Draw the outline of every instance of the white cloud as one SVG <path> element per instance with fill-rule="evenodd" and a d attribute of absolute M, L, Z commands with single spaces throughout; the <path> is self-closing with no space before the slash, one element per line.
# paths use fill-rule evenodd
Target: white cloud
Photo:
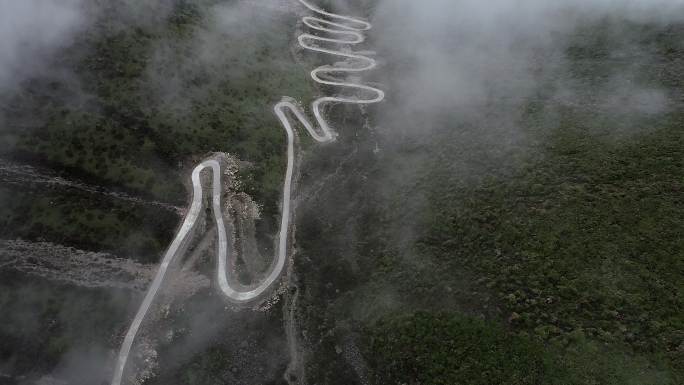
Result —
<path fill-rule="evenodd" d="M 84 15 L 79 0 L 0 0 L 0 90 L 12 87 L 45 64 L 41 63 L 56 49 L 68 42 L 79 29 L 83 22 Z"/>

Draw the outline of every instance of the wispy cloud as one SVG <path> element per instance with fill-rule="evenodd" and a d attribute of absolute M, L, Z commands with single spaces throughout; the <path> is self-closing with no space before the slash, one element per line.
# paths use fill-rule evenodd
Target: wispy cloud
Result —
<path fill-rule="evenodd" d="M 16 86 L 22 79 L 32 75 L 36 71 L 44 67 L 44 61 L 57 49 L 64 46 L 75 34 L 83 24 L 85 19 L 80 0 L 0 0 L 0 90 Z"/>

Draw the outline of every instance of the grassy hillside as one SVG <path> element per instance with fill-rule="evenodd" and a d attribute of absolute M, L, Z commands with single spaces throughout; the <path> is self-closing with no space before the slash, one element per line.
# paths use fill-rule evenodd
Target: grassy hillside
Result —
<path fill-rule="evenodd" d="M 297 24 L 296 15 L 272 7 L 249 4 L 243 1 L 146 1 L 110 0 L 87 2 L 90 25 L 71 45 L 58 52 L 48 70 L 24 81 L 16 92 L 0 94 L 1 137 L 0 154 L 4 165 L 29 165 L 42 174 L 78 184 L 40 182 L 29 175 L 0 186 L 0 238 L 50 242 L 132 258 L 144 263 L 157 263 L 182 218 L 178 213 L 153 203 L 166 203 L 181 207 L 186 206 L 189 172 L 208 152 L 229 152 L 252 165 L 241 177 L 242 187 L 263 206 L 260 233 L 267 239 L 276 220 L 285 162 L 285 135 L 271 108 L 284 95 L 310 101 L 312 89 L 307 72 L 294 62 L 290 49 Z M 46 375 L 75 384 L 92 384 L 110 380 L 108 368 L 141 298 L 138 292 L 83 288 L 68 284 L 60 284 L 10 270 L 2 270 L 0 304 L 0 383 L 34 382 Z M 168 371 L 164 374 L 180 381 L 191 382 L 214 377 L 231 368 L 221 358 L 197 356 L 183 378 Z M 252 325 L 244 319 L 217 321 L 211 313 L 213 322 L 222 323 L 229 337 L 237 340 L 251 334 L 234 331 L 236 322 Z M 281 341 L 280 319 L 276 317 L 261 327 L 274 333 L 263 339 Z M 254 354 L 276 354 L 284 362 L 286 354 L 260 350 L 255 336 Z M 224 354 L 240 344 L 206 348 Z M 176 357 L 162 349 L 162 365 Z M 233 317 L 238 313 L 226 310 L 221 298 L 218 309 Z M 284 370 L 278 360 L 276 376 Z M 253 372 L 261 369 L 258 357 Z M 115 198 L 123 193 L 131 199 Z"/>
<path fill-rule="evenodd" d="M 289 49 L 296 24 L 294 15 L 256 7 L 245 7 L 234 1 L 181 1 L 135 4 L 123 1 L 90 4 L 95 20 L 89 30 L 54 60 L 59 71 L 25 81 L 18 92 L 5 96 L 3 139 L 12 145 L 0 147 L 0 155 L 4 158 L 57 170 L 65 177 L 150 199 L 185 205 L 187 192 L 183 184 L 189 170 L 200 157 L 214 151 L 231 152 L 254 166 L 244 177 L 244 188 L 263 205 L 266 224 L 274 220 L 284 164 L 284 135 L 271 106 L 284 95 L 308 100 L 311 90 L 306 74 L 292 59 Z M 99 245 L 111 251 L 130 251 L 126 246 L 112 249 L 112 243 L 126 244 L 127 235 L 116 236 L 116 228 L 135 229 L 135 221 L 115 215 L 102 225 L 87 212 L 88 204 L 78 205 L 78 198 L 68 195 L 47 206 L 33 196 L 17 195 L 4 210 L 8 212 L 0 219 L 0 233 L 34 239 L 40 224 L 56 231 L 64 227 L 64 237 L 49 231 L 43 237 L 96 249 L 97 242 L 85 242 L 69 235 L 62 212 L 69 212 L 69 222 L 83 223 L 84 228 L 102 228 L 103 232 L 113 231 Z M 162 251 L 177 220 L 157 221 L 149 214 L 136 227 L 155 227 L 155 236 L 134 249 L 143 253 L 143 258 L 152 259 Z M 26 210 L 40 212 L 44 220 L 24 219 Z"/>
<path fill-rule="evenodd" d="M 309 203 L 299 225 L 302 253 L 296 263 L 300 273 L 304 340 L 311 347 L 309 375 L 330 384 L 361 383 L 364 376 L 378 384 L 675 384 L 684 381 L 682 277 L 684 273 L 684 200 L 684 119 L 680 97 L 683 84 L 681 26 L 641 25 L 622 20 L 608 20 L 581 26 L 558 48 L 564 64 L 543 73 L 530 96 L 491 100 L 487 103 L 419 117 L 392 110 L 391 93 L 386 109 L 401 116 L 390 121 L 380 112 L 377 124 L 399 136 L 382 141 L 370 134 L 347 145 L 355 158 L 328 170 L 342 176 Z M 660 89 L 668 100 L 652 105 L 654 93 L 642 99 L 635 93 L 625 93 L 616 77 L 626 74 L 637 90 Z M 364 351 L 365 365 L 350 358 L 355 346 Z M 381 144 L 379 153 L 373 153 L 375 139 Z M 395 69 L 388 57 L 387 72 Z M 622 54 L 630 47 L 634 56 Z"/>

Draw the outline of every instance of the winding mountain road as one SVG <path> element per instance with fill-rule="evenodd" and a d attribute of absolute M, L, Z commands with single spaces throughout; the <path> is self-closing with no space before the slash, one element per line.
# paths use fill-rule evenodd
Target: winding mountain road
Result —
<path fill-rule="evenodd" d="M 221 165 L 217 160 L 209 159 L 197 166 L 192 173 L 193 199 L 182 225 L 165 254 L 154 279 L 124 338 L 111 384 L 120 385 L 135 337 L 160 288 L 171 262 L 179 255 L 190 240 L 194 228 L 203 208 L 203 188 L 200 176 L 205 169 L 212 169 L 212 207 L 218 233 L 218 251 L 217 278 L 220 289 L 229 300 L 238 303 L 245 303 L 258 298 L 267 292 L 281 276 L 286 261 L 288 247 L 287 243 L 291 216 L 291 196 L 294 162 L 294 130 L 286 112 L 292 113 L 313 139 L 321 143 L 333 141 L 337 135 L 322 116 L 321 106 L 332 103 L 345 103 L 361 105 L 381 102 L 384 98 L 384 92 L 376 88 L 351 82 L 327 80 L 320 75 L 335 75 L 359 73 L 376 67 L 376 61 L 370 57 L 349 51 L 318 47 L 317 42 L 328 44 L 357 44 L 366 40 L 362 32 L 371 29 L 371 24 L 359 19 L 327 12 L 303 0 L 297 0 L 303 5 L 318 16 L 305 16 L 302 20 L 307 27 L 335 37 L 322 37 L 307 33 L 298 36 L 298 43 L 304 49 L 346 58 L 345 66 L 321 66 L 311 72 L 312 79 L 322 85 L 341 87 L 348 90 L 361 91 L 368 98 L 333 96 L 319 98 L 312 103 L 312 109 L 317 125 L 316 129 L 303 110 L 288 97 L 275 105 L 274 110 L 287 134 L 287 166 L 284 179 L 281 218 L 276 255 L 268 274 L 261 282 L 246 290 L 235 288 L 229 283 L 227 275 L 227 264 L 228 242 L 221 205 Z"/>

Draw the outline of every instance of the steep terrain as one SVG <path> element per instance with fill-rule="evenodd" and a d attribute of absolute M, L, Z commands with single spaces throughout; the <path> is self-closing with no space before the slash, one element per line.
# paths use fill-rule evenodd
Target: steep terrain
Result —
<path fill-rule="evenodd" d="M 281 279 L 261 301 L 240 304 L 226 298 L 217 281 L 217 221 L 208 192 L 199 202 L 193 235 L 174 259 L 134 342 L 124 383 L 148 384 L 678 384 L 684 382 L 684 312 L 681 293 L 684 276 L 684 104 L 684 14 L 669 1 L 621 8 L 620 2 L 576 1 L 577 7 L 532 0 L 525 3 L 431 0 L 313 0 L 328 11 L 367 19 L 373 26 L 353 49 L 375 59 L 374 70 L 349 76 L 321 71 L 323 83 L 345 80 L 386 91 L 383 103 L 365 106 L 337 103 L 319 109 L 331 128 L 309 136 L 288 111 L 298 148 L 293 184 L 291 241 Z M 277 252 L 283 180 L 288 162 L 287 137 L 273 108 L 286 94 L 306 106 L 320 95 L 359 101 L 378 95 L 311 81 L 310 70 L 338 60 L 302 49 L 296 38 L 305 32 L 320 38 L 350 38 L 301 23 L 312 11 L 292 1 L 201 0 L 87 1 L 84 31 L 54 52 L 48 66 L 0 93 L 0 343 L 0 384 L 110 384 L 118 349 L 167 248 L 192 204 L 191 174 L 194 166 L 209 158 L 221 161 L 223 212 L 229 235 L 237 238 L 226 258 L 229 285 L 241 289 L 258 286 Z M 317 41 L 313 47 L 348 51 L 333 42 Z M 209 172 L 201 186 L 211 192 Z"/>

